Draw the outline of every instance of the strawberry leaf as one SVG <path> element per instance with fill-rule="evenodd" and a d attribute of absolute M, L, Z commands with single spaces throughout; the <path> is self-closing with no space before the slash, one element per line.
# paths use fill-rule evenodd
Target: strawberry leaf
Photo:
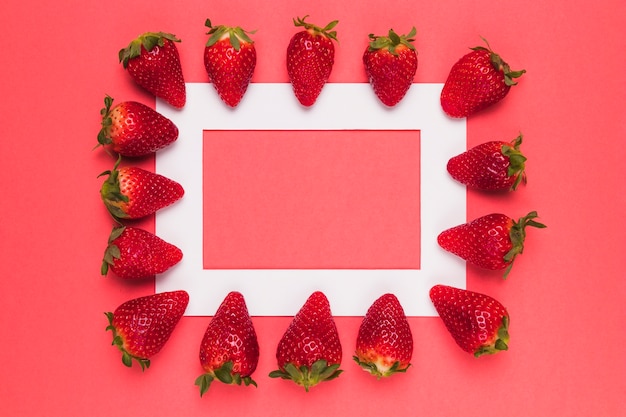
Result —
<path fill-rule="evenodd" d="M 206 373 L 201 375 L 197 378 L 196 379 L 194 384 L 199 387 L 201 397 L 207 392 L 214 378 L 211 374 Z"/>
<path fill-rule="evenodd" d="M 286 363 L 283 370 L 277 370 L 273 371 L 268 375 L 272 378 L 279 378 L 289 380 L 291 380 L 297 384 L 303 386 L 308 393 L 309 388 L 314 386 L 321 382 L 328 381 L 337 378 L 343 371 L 338 369 L 341 364 L 334 364 L 329 366 L 327 360 L 321 359 L 312 364 L 310 368 L 305 365 L 303 365 L 299 368 L 292 363 Z"/>
<path fill-rule="evenodd" d="M 146 358 L 142 358 L 135 356 L 128 352 L 124 346 L 124 341 L 121 335 L 117 334 L 117 330 L 113 324 L 114 318 L 114 314 L 110 312 L 105 312 L 109 325 L 105 329 L 105 331 L 111 331 L 113 336 L 112 345 L 117 347 L 122 353 L 122 357 L 121 359 L 123 364 L 128 367 L 132 367 L 132 362 L 133 360 L 137 361 L 143 371 L 150 367 L 150 360 Z"/>
<path fill-rule="evenodd" d="M 232 384 L 234 381 L 232 373 L 233 365 L 232 361 L 225 362 L 221 367 L 214 370 L 215 377 L 221 382 L 228 384 Z"/>
<path fill-rule="evenodd" d="M 504 261 L 509 264 L 504 273 L 504 278 L 506 278 L 510 272 L 514 260 L 517 255 L 523 253 L 524 246 L 524 242 L 526 235 L 525 228 L 528 226 L 539 228 L 546 228 L 546 225 L 538 222 L 534 220 L 538 215 L 536 211 L 532 211 L 517 221 L 513 221 L 513 225 L 510 230 L 509 235 L 512 247 L 504 257 Z"/>
<path fill-rule="evenodd" d="M 340 370 L 339 371 L 340 364 L 334 364 L 329 366 L 328 366 L 320 373 L 318 378 L 319 382 L 332 380 L 336 378 L 344 371 Z"/>
<path fill-rule="evenodd" d="M 332 30 L 338 23 L 338 20 L 332 21 L 323 28 L 304 21 L 309 16 L 307 15 L 302 18 L 293 19 L 294 25 L 297 27 L 304 27 L 304 29 L 310 31 L 314 35 L 320 35 L 325 36 L 338 42 L 337 36 L 337 32 Z"/>
<path fill-rule="evenodd" d="M 240 49 L 240 41 L 236 34 L 232 31 L 230 32 L 229 33 L 229 39 L 232 46 L 236 51 L 239 51 Z"/>
<path fill-rule="evenodd" d="M 180 42 L 180 40 L 173 34 L 161 32 L 146 32 L 130 42 L 128 46 L 120 50 L 118 54 L 119 62 L 122 63 L 124 68 L 127 68 L 130 60 L 140 56 L 142 47 L 149 52 L 156 46 L 163 46 L 164 42 L 164 39 L 174 42 Z"/>
<path fill-rule="evenodd" d="M 246 377 L 241 378 L 245 386 L 253 385 L 254 387 L 258 387 L 256 381 L 253 380 L 250 376 L 246 376 Z"/>
<path fill-rule="evenodd" d="M 503 145 L 501 151 L 503 155 L 509 159 L 509 166 L 507 170 L 507 176 L 516 178 L 511 186 L 511 190 L 516 190 L 517 186 L 522 182 L 526 183 L 525 163 L 527 159 L 521 152 L 519 148 L 522 142 L 523 135 L 521 133 L 517 138 L 512 141 L 510 145 Z"/>
<path fill-rule="evenodd" d="M 291 379 L 290 375 L 284 371 L 280 370 L 273 370 L 275 371 L 271 371 L 268 376 L 271 378 Z"/>

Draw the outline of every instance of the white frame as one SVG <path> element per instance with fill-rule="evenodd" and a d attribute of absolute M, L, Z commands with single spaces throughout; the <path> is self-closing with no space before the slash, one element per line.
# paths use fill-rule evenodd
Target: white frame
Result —
<path fill-rule="evenodd" d="M 391 292 L 398 296 L 407 316 L 436 316 L 428 295 L 429 288 L 439 283 L 466 288 L 466 270 L 464 262 L 440 249 L 435 238 L 444 229 L 466 221 L 466 188 L 450 178 L 446 170 L 447 159 L 466 150 L 466 120 L 448 118 L 441 109 L 439 100 L 442 84 L 414 84 L 401 102 L 392 109 L 381 104 L 367 83 L 332 83 L 325 86 L 316 104 L 310 108 L 304 108 L 297 102 L 288 83 L 252 83 L 238 108 L 232 109 L 221 102 L 210 83 L 187 83 L 187 105 L 180 111 L 158 99 L 156 110 L 173 121 L 179 129 L 179 139 L 171 146 L 156 153 L 156 172 L 180 182 L 185 190 L 184 198 L 156 214 L 155 229 L 157 235 L 182 249 L 184 256 L 180 263 L 155 279 L 155 292 L 183 289 L 190 293 L 190 302 L 186 312 L 187 316 L 212 316 L 228 291 L 238 290 L 244 295 L 251 316 L 293 316 L 313 291 L 321 290 L 328 296 L 334 316 L 363 316 L 374 300 L 384 293 Z M 287 270 L 283 269 L 203 270 L 203 241 L 202 154 L 203 132 L 208 130 L 420 130 L 420 210 L 421 240 L 420 269 L 393 269 Z"/>

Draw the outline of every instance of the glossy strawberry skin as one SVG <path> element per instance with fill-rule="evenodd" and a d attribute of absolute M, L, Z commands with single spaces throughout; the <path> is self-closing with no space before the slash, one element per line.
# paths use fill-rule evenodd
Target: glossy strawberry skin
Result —
<path fill-rule="evenodd" d="M 310 107 L 315 103 L 323 88 L 330 76 L 334 62 L 335 49 L 333 42 L 336 38 L 336 32 L 330 30 L 339 22 L 335 21 L 329 23 L 324 29 L 305 22 L 306 16 L 301 19 L 294 19 L 294 23 L 297 27 L 301 26 L 306 29 L 296 33 L 291 39 L 287 49 L 287 71 L 295 96 L 303 106 Z"/>
<path fill-rule="evenodd" d="M 183 108 L 186 102 L 186 89 L 179 54 L 175 42 L 181 42 L 174 35 L 161 32 L 146 32 L 135 39 L 125 48 L 119 51 L 119 59 L 133 80 L 140 86 L 157 97 L 161 98 L 174 107 Z"/>
<path fill-rule="evenodd" d="M 360 326 L 357 338 L 355 355 L 353 359 L 366 371 L 379 378 L 390 376 L 398 372 L 406 372 L 410 364 L 413 351 L 413 339 L 411 330 L 403 309 L 399 301 L 395 295 L 387 293 L 377 299 L 369 308 Z"/>
<path fill-rule="evenodd" d="M 155 213 L 159 210 L 173 204 L 184 196 L 184 190 L 181 184 L 162 175 L 136 167 L 128 167 L 118 168 L 119 158 L 113 170 L 103 172 L 101 176 L 108 175 L 101 188 L 101 197 L 107 209 L 116 220 L 127 219 L 139 219 Z"/>
<path fill-rule="evenodd" d="M 144 104 L 133 101 L 122 102 L 113 107 L 113 98 L 105 96 L 105 107 L 101 110 L 102 126 L 98 136 L 98 146 L 102 146 L 126 157 L 139 157 L 151 154 L 170 145 L 177 140 L 179 131 L 176 125 L 169 119 Z"/>
<path fill-rule="evenodd" d="M 109 269 L 122 279 L 140 279 L 151 278 L 168 270 L 182 259 L 182 251 L 174 245 L 167 242 L 155 235 L 140 228 L 119 226 L 113 229 L 103 259 L 101 270 L 102 275 L 107 275 Z"/>
<path fill-rule="evenodd" d="M 498 301 L 488 295 L 443 285 L 437 285 L 431 288 L 429 295 L 439 315 L 453 338 L 461 349 L 478 357 L 484 354 L 494 354 L 508 349 L 509 337 L 508 329 L 510 318 L 506 308 Z"/>
<path fill-rule="evenodd" d="M 467 223 L 456 226 L 440 233 L 437 239 L 440 246 L 444 249 L 479 267 L 491 270 L 505 270 L 504 278 L 508 275 L 513 264 L 515 257 L 523 252 L 526 226 L 531 226 L 545 229 L 545 225 L 535 221 L 538 214 L 534 211 L 516 221 L 505 214 L 493 213 L 477 218 Z"/>
<path fill-rule="evenodd" d="M 215 379 L 227 384 L 234 384 L 257 385 L 251 377 L 257 366 L 259 357 L 259 346 L 256 333 L 251 319 L 248 312 L 244 297 L 241 293 L 235 291 L 228 293 L 219 307 L 206 330 L 200 346 L 200 363 L 206 373 L 196 378 L 196 383 L 200 388 L 201 397 L 206 392 Z"/>
<path fill-rule="evenodd" d="M 501 100 L 509 93 L 511 86 L 516 85 L 514 78 L 520 77 L 526 70 L 511 71 L 507 63 L 503 61 L 499 55 L 493 52 L 490 48 L 480 47 L 474 47 L 471 52 L 465 55 L 453 65 L 444 85 L 440 98 L 442 108 L 447 115 L 454 118 L 467 117 L 493 105 Z"/>
<path fill-rule="evenodd" d="M 389 35 L 385 37 L 370 35 L 370 42 L 363 55 L 363 61 L 368 79 L 377 97 L 387 106 L 392 107 L 399 103 L 406 94 L 411 86 L 418 67 L 417 52 L 412 44 L 415 33 L 415 28 L 407 35 L 397 35 L 393 30 L 389 30 Z"/>
<path fill-rule="evenodd" d="M 448 172 L 454 179 L 472 188 L 488 191 L 496 191 L 515 190 L 519 184 L 526 181 L 525 166 L 526 158 L 519 150 L 522 140 L 522 134 L 511 142 L 493 141 L 480 144 L 450 159 L 447 165 Z"/>
<path fill-rule="evenodd" d="M 213 26 L 208 18 L 205 25 L 211 29 L 208 33 L 210 36 L 204 51 L 204 65 L 209 78 L 222 101 L 231 107 L 236 107 L 242 99 L 250 83 L 256 66 L 257 56 L 254 44 L 245 31 L 239 27 Z"/>
<path fill-rule="evenodd" d="M 112 344 L 118 347 L 122 353 L 122 362 L 128 367 L 132 366 L 132 360 L 137 361 L 143 370 L 150 366 L 150 359 L 163 348 L 183 315 L 189 302 L 189 296 L 187 292 L 181 290 L 169 292 L 159 293 L 130 300 L 117 307 L 114 312 L 105 313 L 109 321 L 109 326 L 105 329 L 113 332 L 113 340 Z"/>
<path fill-rule="evenodd" d="M 276 356 L 279 369 L 270 373 L 270 377 L 276 378 L 289 379 L 300 385 L 304 386 L 307 391 L 318 383 L 336 378 L 342 371 L 338 369 L 342 359 L 342 349 L 337 330 L 330 308 L 328 300 L 322 292 L 316 291 L 310 296 L 294 318 L 281 339 L 277 347 Z"/>

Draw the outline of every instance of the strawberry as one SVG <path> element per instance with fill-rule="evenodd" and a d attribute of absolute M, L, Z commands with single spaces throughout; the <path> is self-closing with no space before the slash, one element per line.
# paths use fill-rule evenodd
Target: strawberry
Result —
<path fill-rule="evenodd" d="M 368 79 L 377 97 L 387 106 L 393 107 L 404 97 L 412 84 L 418 65 L 417 53 L 413 44 L 416 33 L 414 26 L 408 35 L 399 35 L 390 29 L 387 36 L 381 36 L 369 35 L 370 42 L 363 55 L 363 61 Z"/>
<path fill-rule="evenodd" d="M 287 72 L 296 97 L 301 104 L 307 107 L 312 106 L 316 101 L 323 87 L 328 80 L 334 63 L 334 47 L 333 40 L 337 41 L 336 31 L 332 30 L 339 21 L 333 21 L 328 24 L 324 28 L 305 22 L 307 16 L 293 20 L 295 26 L 305 28 L 291 38 L 287 51 Z"/>
<path fill-rule="evenodd" d="M 127 47 L 119 51 L 119 60 L 137 84 L 152 94 L 164 100 L 176 108 L 184 107 L 186 100 L 186 89 L 179 54 L 175 42 L 180 42 L 175 35 L 162 32 L 146 32 L 130 42 Z"/>
<path fill-rule="evenodd" d="M 122 158 L 118 158 L 113 170 L 104 171 L 100 176 L 108 175 L 100 190 L 101 197 L 107 209 L 116 220 L 123 219 L 138 219 L 152 214 L 159 210 L 172 204 L 182 198 L 184 191 L 183 187 L 177 182 L 159 174 L 136 167 L 129 167 L 117 168 Z"/>
<path fill-rule="evenodd" d="M 494 354 L 508 349 L 509 337 L 508 328 L 510 320 L 508 312 L 500 302 L 489 296 L 479 293 L 443 285 L 436 285 L 430 289 L 429 295 L 437 311 L 451 335 L 459 346 L 465 351 L 478 357 L 484 354 Z"/>
<path fill-rule="evenodd" d="M 459 118 L 469 116 L 502 100 L 508 93 L 511 87 L 517 84 L 514 79 L 521 77 L 525 70 L 512 71 L 507 63 L 503 61 L 501 57 L 490 49 L 489 45 L 486 41 L 487 48 L 480 46 L 472 48 L 472 52 L 465 55 L 453 65 L 442 90 L 440 98 L 443 111 L 451 117 Z"/>
<path fill-rule="evenodd" d="M 177 140 L 179 131 L 176 125 L 169 119 L 144 104 L 133 101 L 122 102 L 113 107 L 113 98 L 107 95 L 104 100 L 105 106 L 100 112 L 102 117 L 101 129 L 98 135 L 98 146 L 107 147 L 121 155 L 131 157 L 138 157 L 148 155 L 166 147 Z"/>
<path fill-rule="evenodd" d="M 209 78 L 223 102 L 232 107 L 236 107 L 244 96 L 253 75 L 257 58 L 255 46 L 248 34 L 253 32 L 246 32 L 241 27 L 213 26 L 208 18 L 204 24 L 210 29 L 208 33 L 209 37 L 204 50 L 204 65 Z"/>
<path fill-rule="evenodd" d="M 411 330 L 403 309 L 395 295 L 387 293 L 376 300 L 369 308 L 360 326 L 357 338 L 356 353 L 353 359 L 366 371 L 379 378 L 386 377 L 398 372 L 406 372 L 410 365 L 413 349 L 413 340 Z"/>
<path fill-rule="evenodd" d="M 242 381 L 247 386 L 251 384 L 257 386 L 255 381 L 250 377 L 257 367 L 259 356 L 259 346 L 255 330 L 247 309 L 243 295 L 239 292 L 233 291 L 226 296 L 209 324 L 201 343 L 200 350 L 200 363 L 205 372 L 195 380 L 195 385 L 199 386 L 201 396 L 208 390 L 213 380 L 217 379 L 223 383 L 241 385 Z"/>
<path fill-rule="evenodd" d="M 504 278 L 508 275 L 513 264 L 515 257 L 523 252 L 524 242 L 526 236 L 525 227 L 530 226 L 544 229 L 546 226 L 533 220 L 537 217 L 537 212 L 533 211 L 516 221 L 504 214 L 494 213 L 480 217 L 468 223 L 462 224 L 446 230 L 439 234 L 437 239 L 440 246 L 444 249 L 462 258 L 468 262 L 482 268 L 494 270 L 505 269 Z"/>
<path fill-rule="evenodd" d="M 492 141 L 480 144 L 450 159 L 447 165 L 447 170 L 454 179 L 470 187 L 482 190 L 515 190 L 521 182 L 526 182 L 525 165 L 527 158 L 520 152 L 519 148 L 522 142 L 521 134 L 511 142 L 497 141 Z"/>
<path fill-rule="evenodd" d="M 122 363 L 131 368 L 133 360 L 137 361 L 143 371 L 150 366 L 150 359 L 160 351 L 169 339 L 174 329 L 183 315 L 189 302 L 189 296 L 187 292 L 181 290 L 154 294 L 130 300 L 117 307 L 113 313 L 109 312 L 105 313 L 110 324 L 105 329 L 112 331 L 113 337 L 112 344 L 118 347 L 122 353 Z"/>
<path fill-rule="evenodd" d="M 112 231 L 105 251 L 101 268 L 102 275 L 106 275 L 110 268 L 118 277 L 126 279 L 137 279 L 148 278 L 164 272 L 179 262 L 182 258 L 182 251 L 178 248 L 155 235 L 145 230 L 133 227 L 115 226 Z"/>
<path fill-rule="evenodd" d="M 284 334 L 278 345 L 276 355 L 279 369 L 269 373 L 270 377 L 290 380 L 304 387 L 306 391 L 321 382 L 331 380 L 339 376 L 342 371 L 338 369 L 342 358 L 342 350 L 336 326 L 332 316 L 328 300 L 323 292 L 315 291 L 308 299 L 296 315 Z"/>

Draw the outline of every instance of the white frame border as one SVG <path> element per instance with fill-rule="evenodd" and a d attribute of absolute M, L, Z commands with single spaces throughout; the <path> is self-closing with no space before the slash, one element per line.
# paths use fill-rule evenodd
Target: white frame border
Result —
<path fill-rule="evenodd" d="M 427 293 L 432 286 L 438 283 L 466 288 L 466 263 L 442 251 L 435 238 L 443 229 L 466 222 L 466 189 L 449 177 L 445 168 L 449 158 L 466 150 L 466 119 L 450 119 L 441 110 L 439 100 L 442 84 L 414 84 L 401 102 L 393 108 L 387 108 L 376 98 L 368 83 L 332 83 L 325 86 L 316 104 L 310 108 L 303 108 L 295 99 L 289 83 L 252 83 L 238 108 L 231 109 L 221 102 L 210 83 L 187 83 L 187 102 L 183 110 L 177 110 L 157 98 L 156 110 L 174 122 L 179 129 L 179 139 L 171 146 L 156 153 L 156 172 L 180 182 L 186 191 L 184 197 L 173 205 L 156 213 L 155 234 L 179 247 L 184 252 L 183 260 L 167 272 L 156 277 L 155 292 L 185 289 L 190 295 L 190 302 L 185 314 L 189 316 L 212 316 L 227 293 L 234 290 L 244 293 L 250 314 L 254 316 L 293 316 L 313 291 L 321 290 L 328 296 L 334 316 L 363 316 L 373 301 L 385 292 L 392 292 L 399 298 L 407 316 L 437 316 Z M 203 132 L 210 130 L 420 130 L 420 181 L 421 269 L 331 270 L 287 270 L 281 269 L 203 270 L 203 235 L 202 160 Z"/>

